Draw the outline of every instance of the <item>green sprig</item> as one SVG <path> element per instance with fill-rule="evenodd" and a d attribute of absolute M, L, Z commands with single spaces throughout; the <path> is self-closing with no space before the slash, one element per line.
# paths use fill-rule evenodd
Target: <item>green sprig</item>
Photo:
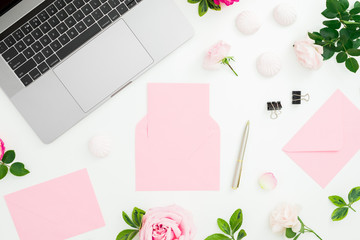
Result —
<path fill-rule="evenodd" d="M 340 221 L 344 219 L 347 215 L 348 214 L 348 210 L 350 209 L 355 212 L 357 211 L 351 206 L 355 203 L 360 200 L 360 187 L 355 187 L 349 192 L 348 197 L 349 203 L 346 203 L 346 202 L 342 197 L 334 195 L 335 196 L 329 196 L 329 200 L 336 206 L 338 207 L 333 212 L 330 218 L 334 221 Z"/>
<path fill-rule="evenodd" d="M 356 73 L 359 68 L 359 63 L 354 57 L 360 56 L 360 50 L 358 49 L 360 46 L 360 2 L 356 1 L 353 8 L 349 9 L 349 0 L 326 0 L 326 9 L 321 13 L 324 17 L 331 20 L 322 21 L 325 26 L 318 32 L 308 33 L 308 36 L 316 42 L 314 43 L 323 47 L 323 56 L 324 60 L 331 59 L 336 53 L 336 61 L 339 63 L 345 63 L 346 68 L 352 72 Z"/>
<path fill-rule="evenodd" d="M 311 233 L 315 235 L 318 239 L 322 240 L 322 238 L 313 230 L 304 224 L 304 223 L 300 217 L 298 217 L 298 219 L 301 225 L 300 231 L 298 232 L 297 233 L 292 230 L 292 228 L 287 228 L 285 232 L 285 234 L 286 238 L 296 240 L 303 234 L 307 233 Z"/>
<path fill-rule="evenodd" d="M 220 63 L 228 66 L 233 72 L 237 77 L 238 75 L 235 71 L 230 64 L 230 61 L 235 61 L 234 58 L 235 57 L 227 57 L 223 58 L 220 62 Z"/>
<path fill-rule="evenodd" d="M 116 240 L 132 240 L 139 232 L 142 226 L 142 220 L 143 216 L 147 213 L 145 211 L 136 207 L 132 210 L 131 219 L 123 210 L 122 214 L 123 220 L 133 229 L 127 229 L 122 231 L 117 235 Z"/>
<path fill-rule="evenodd" d="M 200 17 L 201 17 L 206 14 L 209 8 L 216 11 L 220 11 L 222 6 L 215 4 L 213 0 L 188 0 L 188 3 L 194 4 L 199 3 L 198 8 L 198 13 Z"/>
<path fill-rule="evenodd" d="M 227 222 L 223 219 L 219 218 L 217 219 L 217 223 L 219 228 L 224 234 L 219 233 L 208 236 L 205 240 L 235 240 L 240 240 L 247 236 L 247 233 L 242 228 L 238 233 L 236 239 L 235 239 L 236 233 L 241 227 L 243 222 L 243 214 L 241 209 L 237 209 L 232 215 L 229 221 L 229 223 Z"/>
<path fill-rule="evenodd" d="M 14 175 L 19 177 L 27 175 L 30 171 L 26 169 L 23 163 L 19 162 L 17 162 L 13 163 L 15 159 L 16 155 L 14 151 L 12 150 L 7 150 L 0 161 L 0 180 L 2 180 L 8 173 L 10 168 L 10 173 Z"/>

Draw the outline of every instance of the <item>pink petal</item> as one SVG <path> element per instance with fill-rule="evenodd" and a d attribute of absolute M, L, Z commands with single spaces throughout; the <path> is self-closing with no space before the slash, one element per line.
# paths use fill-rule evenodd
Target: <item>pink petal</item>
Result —
<path fill-rule="evenodd" d="M 277 184 L 277 180 L 273 173 L 268 172 L 268 173 L 263 174 L 259 179 L 259 184 L 262 189 L 267 190 L 272 190 L 276 188 Z"/>
<path fill-rule="evenodd" d="M 0 160 L 1 160 L 5 152 L 5 147 L 4 143 L 2 139 L 0 139 Z"/>

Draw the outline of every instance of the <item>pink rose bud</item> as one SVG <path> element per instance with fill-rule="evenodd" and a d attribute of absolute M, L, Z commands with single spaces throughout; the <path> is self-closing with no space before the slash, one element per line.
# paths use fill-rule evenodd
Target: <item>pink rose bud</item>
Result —
<path fill-rule="evenodd" d="M 231 5 L 235 2 L 239 2 L 239 0 L 214 0 L 214 2 L 215 4 L 220 5 L 220 3 L 223 3 L 227 5 L 227 6 Z"/>
<path fill-rule="evenodd" d="M 318 45 L 315 45 L 314 41 L 310 39 L 306 39 L 299 41 L 295 42 L 294 47 L 295 53 L 299 62 L 303 67 L 314 70 L 318 70 L 322 65 L 323 61 L 323 47 Z"/>
<path fill-rule="evenodd" d="M 0 161 L 2 159 L 5 152 L 5 147 L 4 143 L 2 139 L 0 139 Z"/>

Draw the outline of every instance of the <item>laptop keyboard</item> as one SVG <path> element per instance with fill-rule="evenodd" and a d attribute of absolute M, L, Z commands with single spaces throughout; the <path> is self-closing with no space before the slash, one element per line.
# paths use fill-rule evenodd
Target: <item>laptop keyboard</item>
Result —
<path fill-rule="evenodd" d="M 17 22 L 6 30 L 0 34 L 0 53 L 10 67 L 25 86 L 27 86 L 52 68 L 89 40 L 131 9 L 142 0 L 46 0 Z"/>

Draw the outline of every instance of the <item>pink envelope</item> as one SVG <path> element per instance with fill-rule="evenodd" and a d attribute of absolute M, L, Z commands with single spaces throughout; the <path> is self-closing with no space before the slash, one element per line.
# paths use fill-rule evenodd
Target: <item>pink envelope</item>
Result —
<path fill-rule="evenodd" d="M 358 151 L 360 148 L 360 110 L 339 90 L 337 90 L 330 98 L 290 141 L 283 149 L 290 158 L 296 163 L 318 183 L 321 187 L 325 188 L 328 184 Z"/>
<path fill-rule="evenodd" d="M 105 223 L 103 218 L 92 186 L 86 169 L 84 169 L 46 182 L 5 196 L 5 199 L 19 236 L 21 240 L 62 240 L 105 226 Z"/>
<path fill-rule="evenodd" d="M 141 191 L 155 191 L 176 190 L 180 191 L 191 190 L 219 190 L 220 180 L 220 131 L 219 127 L 209 115 L 209 84 L 148 84 L 148 113 L 146 117 L 137 124 L 136 131 L 136 190 Z"/>

